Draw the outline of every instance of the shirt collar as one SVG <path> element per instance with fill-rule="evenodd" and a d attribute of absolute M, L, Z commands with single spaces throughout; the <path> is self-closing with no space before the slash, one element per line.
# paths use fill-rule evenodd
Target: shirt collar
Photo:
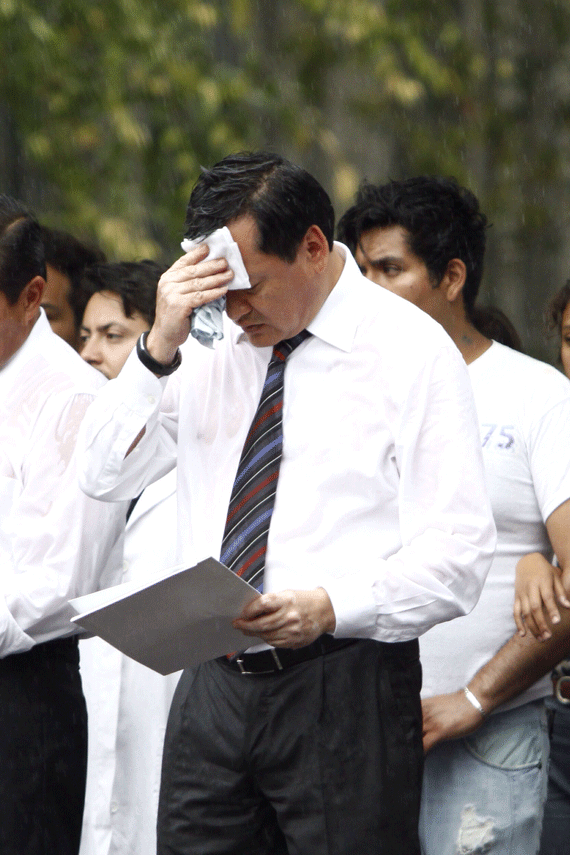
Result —
<path fill-rule="evenodd" d="M 363 278 L 362 274 L 348 248 L 342 243 L 335 241 L 334 246 L 339 252 L 344 262 L 341 274 L 325 302 L 313 320 L 307 325 L 307 329 L 316 337 L 347 353 L 351 351 L 360 319 L 360 314 L 354 301 L 355 292 L 354 283 L 355 276 L 359 280 Z M 238 343 L 248 341 L 246 334 L 236 324 L 231 324 L 235 338 Z"/>
<path fill-rule="evenodd" d="M 358 281 L 363 278 L 360 270 L 348 248 L 344 244 L 335 241 L 334 245 L 345 262 L 340 276 L 319 312 L 307 328 L 313 335 L 347 353 L 351 351 L 359 322 L 361 313 L 355 299 L 355 276 Z"/>
<path fill-rule="evenodd" d="M 33 326 L 29 334 L 20 347 L 10 358 L 0 370 L 0 372 L 11 369 L 27 359 L 35 351 L 40 349 L 42 340 L 48 335 L 55 335 L 51 329 L 50 325 L 44 310 L 40 307 L 40 314 Z"/>

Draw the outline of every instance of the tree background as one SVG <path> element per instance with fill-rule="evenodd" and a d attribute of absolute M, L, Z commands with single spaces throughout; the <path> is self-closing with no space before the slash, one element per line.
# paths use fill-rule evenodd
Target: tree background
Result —
<path fill-rule="evenodd" d="M 491 223 L 485 277 L 480 301 L 497 304 L 515 321 L 528 352 L 550 359 L 555 351 L 545 343 L 541 317 L 546 301 L 570 276 L 568 213 L 570 206 L 570 3 L 566 0 L 193 0 L 101 0 L 96 4 L 65 0 L 0 0 L 0 190 L 27 201 L 44 223 L 96 242 L 114 259 L 159 258 L 170 263 L 177 255 L 187 199 L 202 165 L 209 166 L 230 152 L 269 146 L 300 163 L 316 175 L 331 194 L 338 216 L 350 205 L 361 178 L 377 181 L 422 173 L 452 175 L 475 191 Z"/>

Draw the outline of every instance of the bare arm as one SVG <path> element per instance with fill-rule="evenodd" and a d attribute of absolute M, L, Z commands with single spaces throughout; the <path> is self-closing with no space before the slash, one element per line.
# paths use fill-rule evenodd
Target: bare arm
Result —
<path fill-rule="evenodd" d="M 547 625 L 548 637 L 539 641 L 531 634 L 515 634 L 497 653 L 469 682 L 468 687 L 487 713 L 520 694 L 552 669 L 567 653 L 570 646 L 570 610 L 563 609 L 557 623 Z M 461 691 L 425 699 L 422 703 L 424 719 L 424 748 L 426 752 L 440 741 L 461 737 L 477 729 L 483 721 L 483 717 Z M 547 528 L 552 545 L 560 565 L 563 578 L 570 565 L 570 501 L 560 506 L 547 520 Z"/>
<path fill-rule="evenodd" d="M 468 683 L 468 687 L 480 703 L 485 713 L 489 713 L 504 703 L 520 694 L 552 669 L 567 653 L 570 646 L 570 611 L 563 610 L 560 622 L 552 627 L 550 639 L 541 642 L 529 633 L 522 638 L 517 632 L 486 665 L 482 667 Z M 483 721 L 483 717 L 467 699 L 461 690 L 452 694 L 436 696 L 422 701 L 424 720 L 424 748 L 426 752 L 440 741 L 461 737 L 476 730 Z"/>

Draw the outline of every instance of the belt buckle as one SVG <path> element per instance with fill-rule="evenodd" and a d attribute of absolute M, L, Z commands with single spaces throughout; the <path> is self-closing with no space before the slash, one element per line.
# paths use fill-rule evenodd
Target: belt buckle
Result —
<path fill-rule="evenodd" d="M 556 680 L 555 695 L 559 702 L 565 705 L 570 705 L 570 698 L 562 697 L 561 690 L 561 684 L 570 684 L 570 675 L 566 675 L 559 677 L 557 681 Z"/>
<path fill-rule="evenodd" d="M 241 655 L 237 656 L 235 660 L 242 675 L 265 675 L 274 673 L 283 670 L 283 666 L 280 661 L 277 652 L 274 648 L 269 648 L 277 667 L 273 669 L 260 671 L 250 671 L 246 669 Z"/>
<path fill-rule="evenodd" d="M 235 661 L 238 666 L 239 670 L 242 675 L 252 675 L 259 672 L 248 671 L 245 667 L 241 656 L 237 656 Z"/>
<path fill-rule="evenodd" d="M 272 647 L 270 650 L 273 658 L 274 659 L 277 666 L 277 667 L 278 672 L 283 670 L 283 666 L 280 660 L 276 649 Z"/>

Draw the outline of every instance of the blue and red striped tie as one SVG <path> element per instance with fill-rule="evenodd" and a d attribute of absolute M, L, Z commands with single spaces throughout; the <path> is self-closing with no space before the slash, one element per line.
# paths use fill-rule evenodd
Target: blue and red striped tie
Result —
<path fill-rule="evenodd" d="M 295 348 L 311 334 L 304 330 L 297 335 L 274 346 L 259 404 L 244 444 L 231 495 L 222 544 L 220 561 L 259 590 L 263 589 L 263 577 L 269 527 L 273 510 L 283 446 L 282 414 L 286 360 Z"/>

